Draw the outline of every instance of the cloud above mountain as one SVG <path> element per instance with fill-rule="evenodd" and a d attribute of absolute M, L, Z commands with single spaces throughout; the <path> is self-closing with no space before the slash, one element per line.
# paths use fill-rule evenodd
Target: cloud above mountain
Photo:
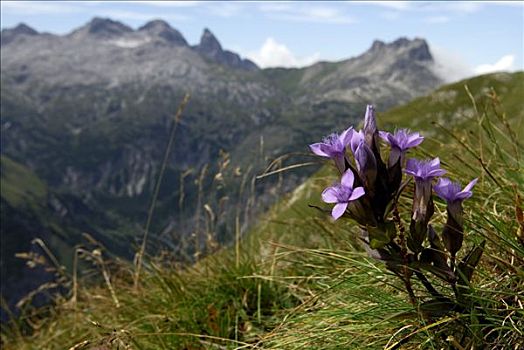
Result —
<path fill-rule="evenodd" d="M 474 68 L 474 72 L 477 74 L 484 74 L 497 71 L 511 71 L 515 69 L 514 64 L 515 59 L 515 55 L 511 54 L 502 56 L 499 60 L 492 64 L 485 64 L 479 65 Z"/>
<path fill-rule="evenodd" d="M 259 66 L 263 68 L 274 67 L 302 67 L 310 65 L 320 60 L 320 53 L 316 52 L 308 56 L 298 56 L 291 51 L 285 44 L 280 43 L 271 37 L 268 37 L 257 51 L 248 52 L 245 56 L 252 60 Z"/>
<path fill-rule="evenodd" d="M 515 66 L 515 54 L 507 54 L 501 57 L 493 63 L 486 63 L 473 66 L 467 63 L 466 59 L 457 53 L 448 50 L 439 46 L 431 45 L 431 52 L 434 58 L 435 62 L 434 70 L 437 75 L 447 82 L 452 82 L 477 75 L 503 71 L 514 71 L 520 69 Z"/>

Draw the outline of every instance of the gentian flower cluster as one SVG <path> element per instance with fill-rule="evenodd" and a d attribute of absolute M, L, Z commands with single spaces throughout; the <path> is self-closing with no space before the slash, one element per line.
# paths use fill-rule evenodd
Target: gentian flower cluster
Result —
<path fill-rule="evenodd" d="M 361 228 L 361 240 L 370 256 L 384 261 L 387 268 L 402 279 L 413 304 L 417 300 L 410 281 L 414 274 L 430 294 L 439 301 L 450 300 L 433 287 L 425 274 L 429 273 L 451 285 L 457 301 L 461 300 L 458 285 L 467 286 L 471 277 L 471 267 L 477 264 L 480 258 L 478 247 L 475 254 L 466 254 L 464 260 L 457 264 L 456 257 L 462 246 L 464 226 L 462 202 L 472 196 L 472 190 L 478 179 L 473 180 L 462 190 L 459 183 L 441 177 L 447 172 L 441 166 L 439 158 L 424 160 L 406 157 L 410 149 L 419 146 L 425 138 L 418 133 L 403 128 L 392 133 L 378 130 L 373 106 L 368 105 L 365 112 L 363 129 L 358 131 L 351 126 L 340 134 L 332 134 L 320 142 L 309 146 L 314 154 L 333 160 L 341 176 L 341 180 L 323 191 L 321 196 L 324 203 L 333 204 L 331 215 L 334 220 L 346 217 L 355 220 Z M 447 220 L 440 236 L 429 222 L 434 213 L 433 193 L 447 202 Z M 404 226 L 399 210 L 400 194 L 410 186 L 414 186 L 408 231 Z M 383 161 L 380 146 L 382 141 L 390 146 L 387 162 Z M 465 272 L 464 266 L 468 266 L 469 270 Z"/>

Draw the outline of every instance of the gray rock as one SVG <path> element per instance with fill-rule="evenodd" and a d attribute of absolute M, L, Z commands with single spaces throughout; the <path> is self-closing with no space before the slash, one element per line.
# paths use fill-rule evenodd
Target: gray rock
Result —
<path fill-rule="evenodd" d="M 210 59 L 233 68 L 239 68 L 247 70 L 257 70 L 259 66 L 247 59 L 243 59 L 237 54 L 230 51 L 224 50 L 219 42 L 209 29 L 205 28 L 199 44 L 194 47 L 197 52 Z"/>

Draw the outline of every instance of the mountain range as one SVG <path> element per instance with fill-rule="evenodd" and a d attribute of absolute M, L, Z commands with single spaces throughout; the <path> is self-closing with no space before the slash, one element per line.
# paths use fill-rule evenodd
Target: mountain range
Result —
<path fill-rule="evenodd" d="M 230 242 L 236 230 L 245 230 L 251 218 L 274 200 L 276 181 L 251 182 L 254 175 L 261 172 L 270 160 L 280 155 L 306 151 L 306 146 L 332 131 L 333 125 L 352 124 L 360 120 L 366 104 L 373 103 L 380 112 L 431 91 L 443 82 L 434 72 L 434 61 L 426 40 L 401 38 L 389 43 L 376 40 L 362 55 L 337 62 L 319 62 L 307 67 L 262 69 L 253 62 L 225 49 L 209 29 L 205 29 L 198 45 L 190 45 L 180 32 L 161 20 L 154 20 L 137 29 L 109 19 L 96 18 L 66 35 L 40 33 L 24 24 L 1 32 L 2 240 L 10 244 L 2 244 L 2 275 L 16 276 L 2 284 L 2 295 L 21 278 L 36 283 L 18 260 L 11 258 L 16 252 L 30 250 L 31 238 L 42 237 L 64 262 L 72 258 L 71 248 L 83 240 L 82 235 L 86 231 L 117 255 L 131 257 L 145 221 L 173 121 L 173 116 L 184 95 L 190 93 L 191 99 L 181 118 L 160 191 L 152 227 L 153 247 L 165 246 L 194 254 L 201 242 L 187 248 L 183 243 L 202 230 L 212 231 L 215 239 L 222 243 Z M 284 177 L 282 189 L 291 189 L 316 168 L 311 167 Z M 283 163 L 305 159 L 303 155 Z"/>

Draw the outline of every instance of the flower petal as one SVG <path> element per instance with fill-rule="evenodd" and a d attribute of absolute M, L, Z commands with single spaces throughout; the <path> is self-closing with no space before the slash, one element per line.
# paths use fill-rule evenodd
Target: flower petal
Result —
<path fill-rule="evenodd" d="M 342 216 L 345 212 L 347 208 L 348 204 L 348 202 L 343 202 L 345 203 L 339 203 L 334 206 L 332 211 L 332 215 L 335 220 L 336 220 Z"/>
<path fill-rule="evenodd" d="M 428 171 L 426 176 L 427 178 L 432 177 L 436 177 L 444 175 L 446 172 L 446 170 L 442 169 L 435 169 Z"/>
<path fill-rule="evenodd" d="M 477 182 L 478 180 L 478 178 L 476 178 L 469 183 L 468 184 L 464 189 L 456 194 L 456 199 L 460 200 L 464 200 L 470 198 L 473 194 L 471 190 Z"/>
<path fill-rule="evenodd" d="M 309 145 L 310 150 L 315 154 L 319 156 L 328 157 L 330 156 L 322 150 L 323 143 L 316 143 L 314 144 Z"/>
<path fill-rule="evenodd" d="M 344 145 L 344 147 L 348 146 L 350 143 L 352 138 L 353 132 L 353 127 L 349 127 L 349 128 L 341 133 L 339 137 L 340 142 Z"/>
<path fill-rule="evenodd" d="M 411 158 L 407 160 L 406 165 L 404 172 L 408 174 L 413 176 L 417 176 L 417 171 L 419 166 L 419 162 L 417 159 Z"/>
<path fill-rule="evenodd" d="M 411 148 L 415 147 L 419 145 L 423 142 L 424 138 L 417 133 L 411 134 L 408 138 L 405 149 L 406 148 Z"/>
<path fill-rule="evenodd" d="M 355 132 L 355 130 L 352 134 L 351 142 L 350 143 L 353 154 L 355 154 L 359 144 L 364 141 L 364 135 L 362 131 Z"/>
<path fill-rule="evenodd" d="M 459 192 L 454 196 L 454 200 L 458 200 L 462 201 L 471 197 L 473 193 L 471 192 L 473 191 L 463 191 Z"/>
<path fill-rule="evenodd" d="M 384 140 L 389 143 L 390 143 L 389 138 L 388 140 L 388 135 L 390 135 L 390 133 L 385 131 L 379 131 L 379 136 Z"/>
<path fill-rule="evenodd" d="M 470 183 L 469 182 L 463 190 L 463 192 L 471 191 L 471 190 L 477 182 L 478 180 L 478 178 L 473 179 Z"/>
<path fill-rule="evenodd" d="M 440 166 L 440 160 L 437 156 L 436 158 L 432 160 L 429 164 L 432 168 L 435 168 Z"/>
<path fill-rule="evenodd" d="M 361 142 L 357 148 L 355 155 L 355 159 L 357 163 L 357 169 L 360 171 L 358 172 L 363 174 L 366 172 L 371 171 L 376 172 L 376 160 L 374 154 L 370 148 L 365 142 Z"/>
<path fill-rule="evenodd" d="M 336 187 L 327 187 L 322 193 L 322 200 L 327 203 L 337 203 L 338 201 L 337 194 L 338 192 Z"/>
<path fill-rule="evenodd" d="M 353 190 L 353 191 L 350 197 L 349 196 L 349 201 L 352 201 L 357 199 L 361 197 L 365 194 L 365 191 L 363 187 L 358 187 L 354 189 Z"/>
<path fill-rule="evenodd" d="M 341 180 L 341 184 L 346 187 L 352 188 L 353 187 L 354 179 L 354 175 L 351 169 L 347 169 L 342 176 Z"/>
<path fill-rule="evenodd" d="M 375 131 L 377 131 L 375 114 L 375 110 L 373 106 L 374 105 L 367 105 L 365 114 L 364 123 L 364 133 L 367 135 L 371 135 L 375 133 Z"/>
<path fill-rule="evenodd" d="M 435 193 L 441 198 L 447 201 L 451 201 L 452 200 L 454 196 L 450 193 L 451 180 L 448 178 L 439 178 L 439 179 L 433 189 L 434 189 Z"/>

